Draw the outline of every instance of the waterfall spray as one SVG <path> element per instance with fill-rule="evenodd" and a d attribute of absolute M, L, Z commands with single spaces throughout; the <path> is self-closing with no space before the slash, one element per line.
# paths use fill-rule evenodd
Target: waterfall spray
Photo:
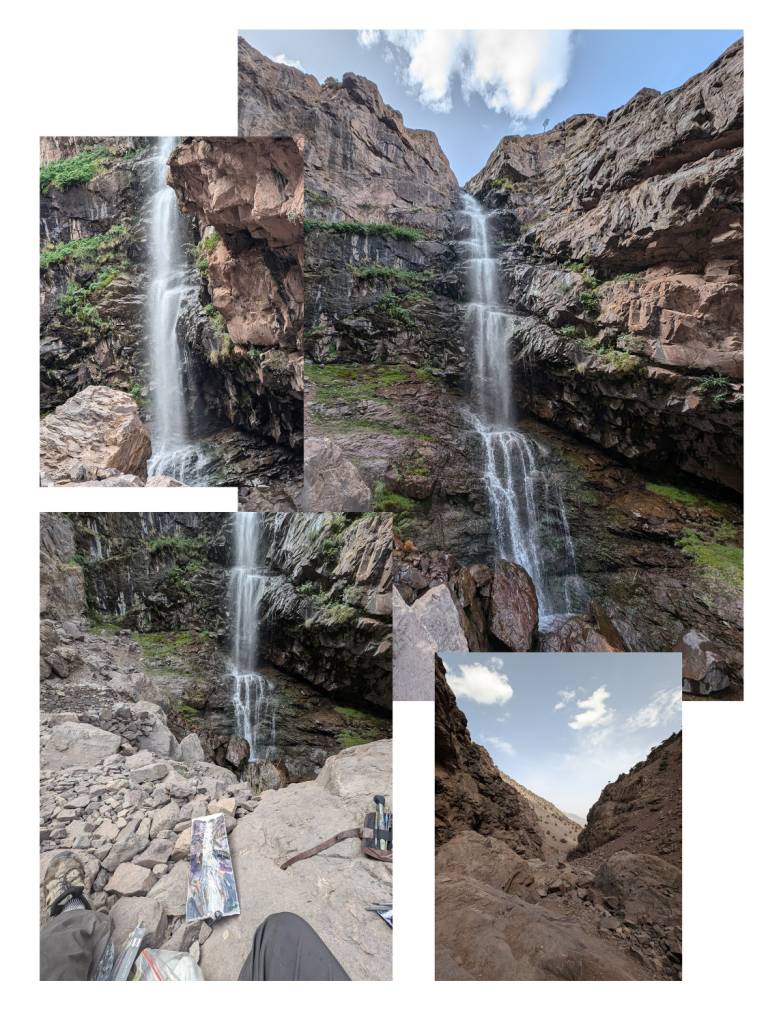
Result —
<path fill-rule="evenodd" d="M 250 744 L 250 762 L 266 762 L 275 756 L 275 713 L 274 686 L 258 671 L 260 666 L 259 623 L 261 601 L 267 585 L 268 575 L 264 566 L 263 535 L 263 514 L 256 512 L 233 513 L 233 554 L 229 585 L 231 680 L 236 734 L 244 737 Z"/>
<path fill-rule="evenodd" d="M 184 249 L 185 222 L 178 208 L 175 192 L 166 182 L 167 163 L 176 141 L 172 136 L 158 140 L 153 162 L 153 190 L 149 205 L 149 278 L 147 290 L 147 327 L 150 363 L 152 418 L 151 422 L 152 452 L 148 468 L 150 475 L 167 475 L 187 484 L 202 483 L 201 473 L 204 463 L 199 447 L 191 440 L 187 407 L 187 384 L 177 331 L 180 315 L 193 290 Z"/>
<path fill-rule="evenodd" d="M 467 317 L 474 348 L 473 402 L 477 413 L 470 418 L 483 443 L 484 479 L 493 520 L 497 557 L 522 565 L 535 585 L 541 616 L 573 611 L 574 605 L 584 597 L 584 585 L 577 573 L 574 548 L 560 488 L 543 467 L 543 449 L 515 426 L 512 392 L 511 361 L 507 350 L 515 319 L 500 307 L 497 263 L 492 251 L 487 212 L 474 197 L 463 194 L 463 209 L 470 226 L 467 263 L 470 300 L 467 306 Z"/>

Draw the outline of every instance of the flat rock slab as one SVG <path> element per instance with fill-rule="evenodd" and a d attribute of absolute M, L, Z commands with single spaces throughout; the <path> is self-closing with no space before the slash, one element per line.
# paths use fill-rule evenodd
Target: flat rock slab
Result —
<path fill-rule="evenodd" d="M 163 906 L 154 899 L 147 897 L 135 897 L 125 896 L 117 900 L 110 912 L 112 927 L 112 939 L 118 956 L 132 930 L 141 922 L 147 933 L 143 941 L 143 947 L 156 948 L 163 939 L 166 931 L 167 917 Z"/>
<path fill-rule="evenodd" d="M 55 769 L 77 765 L 97 765 L 107 757 L 116 753 L 119 749 L 121 742 L 120 736 L 88 724 L 79 722 L 65 722 L 54 727 L 42 753 L 41 761 L 43 769 Z"/>
<path fill-rule="evenodd" d="M 129 862 L 122 862 L 117 868 L 114 874 L 105 887 L 105 891 L 126 896 L 136 896 L 145 895 L 155 883 L 155 877 L 151 870 Z"/>
<path fill-rule="evenodd" d="M 177 861 L 170 872 L 160 878 L 152 890 L 152 899 L 158 901 L 164 908 L 169 917 L 180 917 L 185 915 L 186 911 L 187 885 L 189 867 L 187 861 Z"/>
<path fill-rule="evenodd" d="M 391 866 L 364 857 L 358 839 L 347 840 L 282 872 L 278 866 L 292 855 L 309 848 L 341 831 L 361 825 L 363 812 L 372 808 L 372 795 L 391 791 L 391 740 L 351 748 L 328 759 L 318 779 L 263 793 L 257 809 L 240 820 L 229 838 L 241 906 L 241 915 L 218 921 L 201 951 L 201 966 L 206 980 L 235 980 L 250 949 L 255 930 L 268 915 L 282 911 L 294 912 L 309 922 L 353 980 L 388 980 L 391 976 L 392 932 L 377 915 L 364 909 L 375 902 L 391 902 Z"/>

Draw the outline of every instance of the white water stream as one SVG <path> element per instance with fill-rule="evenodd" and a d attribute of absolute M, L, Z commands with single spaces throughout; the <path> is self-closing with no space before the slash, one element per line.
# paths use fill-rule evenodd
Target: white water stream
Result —
<path fill-rule="evenodd" d="M 463 193 L 463 209 L 469 223 L 467 270 L 470 301 L 466 309 L 474 350 L 473 398 L 475 413 L 470 418 L 482 441 L 484 456 L 484 477 L 492 516 L 498 557 L 523 566 L 536 587 L 542 617 L 574 611 L 584 596 L 584 584 L 577 573 L 574 548 L 560 488 L 544 466 L 545 450 L 517 428 L 512 398 L 512 373 L 508 345 L 515 321 L 500 305 L 497 261 L 493 253 L 487 210 L 473 197 Z"/>
<path fill-rule="evenodd" d="M 166 181 L 167 162 L 177 141 L 174 137 L 159 138 L 153 160 L 153 190 L 149 203 L 149 278 L 146 298 L 150 369 L 152 455 L 148 465 L 149 475 L 168 475 L 186 484 L 200 484 L 204 482 L 205 457 L 197 444 L 191 439 L 186 397 L 186 384 L 182 353 L 177 334 L 179 319 L 185 303 L 191 298 L 193 291 L 184 249 L 185 222 L 178 208 L 175 191 Z"/>
<path fill-rule="evenodd" d="M 264 566 L 263 514 L 256 512 L 233 513 L 233 555 L 230 573 L 228 597 L 230 613 L 230 670 L 232 681 L 232 700 L 235 718 L 235 733 L 245 738 L 250 744 L 250 762 L 268 762 L 274 757 L 276 744 L 275 729 L 276 705 L 274 687 L 258 670 L 260 665 L 259 622 L 261 600 L 267 586 L 268 574 Z"/>

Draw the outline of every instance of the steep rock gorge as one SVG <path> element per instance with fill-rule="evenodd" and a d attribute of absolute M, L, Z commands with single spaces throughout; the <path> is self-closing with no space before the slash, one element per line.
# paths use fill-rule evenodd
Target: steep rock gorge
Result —
<path fill-rule="evenodd" d="M 713 647 L 719 682 L 711 688 L 686 675 L 686 693 L 740 698 L 742 653 L 740 462 L 741 400 L 741 46 L 736 43 L 708 70 L 662 96 L 648 89 L 606 117 L 579 115 L 541 135 L 506 137 L 466 188 L 489 212 L 489 248 L 496 265 L 514 402 L 522 416 L 516 424 L 538 457 L 531 483 L 548 494 L 554 508 L 537 510 L 548 536 L 568 525 L 581 588 L 579 623 L 539 623 L 532 650 L 677 650 L 691 630 Z M 433 586 L 449 582 L 471 650 L 501 643 L 469 607 L 459 573 L 491 571 L 499 555 L 488 488 L 485 443 L 468 416 L 474 362 L 470 282 L 473 241 L 457 184 L 432 135 L 407 129 L 371 83 L 354 74 L 320 84 L 312 76 L 269 60 L 240 40 L 240 130 L 292 132 L 304 140 L 306 165 L 307 429 L 312 453 L 306 468 L 304 507 L 373 508 L 392 512 L 399 538 L 394 580 L 409 604 Z M 554 547 L 542 555 L 552 576 L 566 572 Z"/>
<path fill-rule="evenodd" d="M 649 756 L 603 790 L 574 846 L 573 823 L 557 808 L 500 773 L 485 750 L 471 742 L 466 720 L 446 682 L 442 661 L 436 660 L 436 978 L 447 980 L 676 980 L 681 971 L 681 798 L 682 784 L 681 733 L 673 736 L 650 752 Z"/>
<path fill-rule="evenodd" d="M 169 346 L 178 346 L 184 417 L 196 449 L 197 477 L 186 482 L 240 485 L 243 507 L 293 508 L 301 477 L 301 229 L 302 162 L 299 151 L 291 141 L 219 139 L 187 140 L 178 149 L 186 174 L 179 173 L 179 190 L 188 179 L 190 213 L 181 218 L 176 237 L 179 269 L 172 283 L 180 295 L 178 319 L 167 326 Z M 157 411 L 165 402 L 152 375 L 150 286 L 153 269 L 153 195 L 158 186 L 158 140 L 147 138 L 46 138 L 41 142 L 41 408 L 47 415 L 42 434 L 44 482 L 57 484 L 124 477 L 110 485 L 141 486 L 147 474 L 125 464 L 99 465 L 100 454 L 88 430 L 93 417 L 87 415 L 91 384 L 125 393 L 112 396 L 115 402 L 131 402 L 152 433 Z M 235 188 L 244 223 L 238 228 L 219 200 Z M 207 221 L 205 211 L 213 200 L 222 216 L 222 235 Z M 65 401 L 78 395 L 86 407 L 57 416 Z M 244 324 L 236 309 L 253 308 L 251 323 Z M 69 447 L 72 461 L 61 466 L 61 450 Z M 212 261 L 215 284 L 213 297 L 208 285 Z"/>
<path fill-rule="evenodd" d="M 134 717 L 149 714 L 168 754 L 194 733 L 209 760 L 245 773 L 250 751 L 236 725 L 231 658 L 234 628 L 230 591 L 233 556 L 233 515 L 209 513 L 98 513 L 44 516 L 41 522 L 41 697 L 44 714 L 74 714 L 82 723 L 101 724 L 123 718 L 130 737 Z M 254 781 L 267 788 L 314 777 L 330 753 L 390 734 L 390 647 L 391 530 L 386 516 L 349 521 L 343 516 L 307 516 L 279 513 L 263 517 L 268 541 L 264 572 L 268 578 L 267 594 L 250 629 L 263 634 L 259 680 L 270 710 L 273 748 Z"/>
<path fill-rule="evenodd" d="M 736 491 L 741 491 L 742 439 L 743 47 L 738 41 L 704 72 L 665 94 L 647 88 L 605 117 L 574 116 L 542 135 L 505 137 L 466 189 L 497 211 L 500 228 L 499 261 L 509 307 L 518 317 L 511 333 L 511 356 L 521 364 L 519 400 L 538 417 L 657 472 L 671 468 Z"/>

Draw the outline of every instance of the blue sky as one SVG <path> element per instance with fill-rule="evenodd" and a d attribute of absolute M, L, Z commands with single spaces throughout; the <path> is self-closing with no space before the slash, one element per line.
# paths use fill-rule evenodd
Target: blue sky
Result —
<path fill-rule="evenodd" d="M 742 33 L 737 30 L 622 30 L 524 33 L 518 32 L 416 32 L 257 30 L 240 33 L 266 56 L 296 64 L 322 81 L 327 77 L 339 78 L 351 70 L 376 82 L 386 102 L 402 112 L 407 126 L 435 130 L 461 185 L 481 168 L 503 134 L 539 132 L 576 113 L 604 114 L 627 101 L 643 86 L 663 91 L 677 86 L 709 64 Z"/>
<path fill-rule="evenodd" d="M 527 788 L 556 804 L 564 812 L 585 816 L 604 786 L 645 757 L 651 748 L 682 727 L 681 660 L 680 654 L 505 654 L 441 653 L 449 682 L 467 719 L 472 738 L 487 749 L 499 768 Z"/>

